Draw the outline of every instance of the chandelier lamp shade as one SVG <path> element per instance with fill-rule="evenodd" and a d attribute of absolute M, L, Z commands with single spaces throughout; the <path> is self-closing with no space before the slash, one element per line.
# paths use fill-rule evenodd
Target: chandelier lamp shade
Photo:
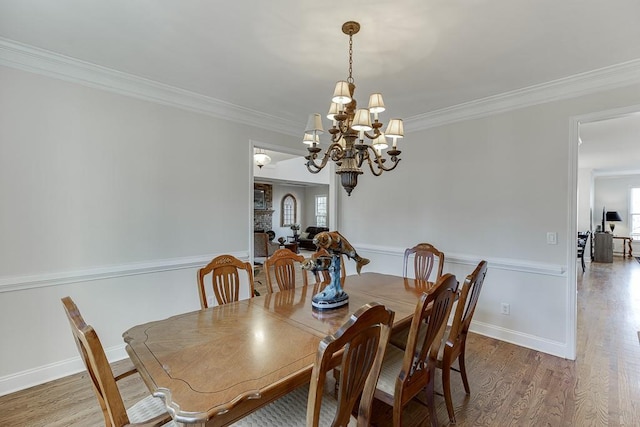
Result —
<path fill-rule="evenodd" d="M 398 164 L 400 151 L 397 147 L 398 140 L 404 137 L 403 123 L 401 119 L 394 118 L 389 120 L 386 130 L 382 132 L 384 124 L 379 121 L 379 114 L 386 110 L 381 93 L 370 94 L 368 108 L 358 108 L 354 95 L 355 85 L 352 73 L 353 37 L 360 29 L 360 24 L 351 20 L 342 25 L 342 32 L 349 36 L 349 65 L 347 81 L 337 81 L 327 116 L 333 126 L 327 131 L 330 135 L 330 147 L 321 155 L 322 150 L 319 146 L 320 136 L 324 131 L 321 114 L 317 113 L 311 114 L 308 119 L 303 140 L 309 153 L 305 158 L 307 169 L 312 173 L 317 173 L 325 167 L 331 159 L 336 165 L 336 172 L 341 178 L 341 184 L 349 196 L 357 184 L 359 175 L 363 174 L 362 167 L 366 162 L 374 176 L 379 176 L 385 171 L 392 171 Z M 386 138 L 391 138 L 392 144 L 390 149 Z"/>
<path fill-rule="evenodd" d="M 255 148 L 254 159 L 254 160 L 256 164 L 260 169 L 265 165 L 270 163 L 271 162 L 271 158 L 267 155 L 264 149 L 258 149 L 260 148 L 256 149 Z"/>

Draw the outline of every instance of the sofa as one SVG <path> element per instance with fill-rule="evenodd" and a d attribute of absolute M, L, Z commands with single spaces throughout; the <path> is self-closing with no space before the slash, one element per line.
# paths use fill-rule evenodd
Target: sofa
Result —
<path fill-rule="evenodd" d="M 316 247 L 313 242 L 313 239 L 317 233 L 330 230 L 326 227 L 310 226 L 305 229 L 305 231 L 300 234 L 298 238 L 298 246 L 305 249 L 315 251 Z"/>

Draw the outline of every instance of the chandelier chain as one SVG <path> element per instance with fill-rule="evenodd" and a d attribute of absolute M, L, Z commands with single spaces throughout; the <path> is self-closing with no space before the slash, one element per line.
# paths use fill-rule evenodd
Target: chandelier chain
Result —
<path fill-rule="evenodd" d="M 352 76 L 352 65 L 353 61 L 352 59 L 353 49 L 353 45 L 352 36 L 350 33 L 349 38 L 349 70 L 348 68 L 349 75 L 347 81 L 349 83 L 354 83 L 354 80 Z"/>

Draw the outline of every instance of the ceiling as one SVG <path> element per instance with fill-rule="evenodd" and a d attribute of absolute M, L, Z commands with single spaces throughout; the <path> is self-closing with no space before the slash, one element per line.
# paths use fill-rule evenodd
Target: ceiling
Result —
<path fill-rule="evenodd" d="M 251 110 L 300 124 L 301 133 L 309 112 L 326 112 L 335 82 L 348 77 L 348 38 L 340 31 L 344 21 L 358 20 L 363 28 L 354 38 L 353 73 L 361 106 L 367 102 L 369 93 L 382 92 L 387 108 L 380 121 L 393 117 L 408 119 L 434 111 L 630 61 L 640 59 L 640 2 L 636 0 L 615 0 L 615 6 L 603 0 L 458 0 L 353 0 L 349 1 L 251 0 L 231 2 L 197 0 L 183 1 L 149 0 L 0 0 L 0 39 L 17 42 L 205 96 Z"/>

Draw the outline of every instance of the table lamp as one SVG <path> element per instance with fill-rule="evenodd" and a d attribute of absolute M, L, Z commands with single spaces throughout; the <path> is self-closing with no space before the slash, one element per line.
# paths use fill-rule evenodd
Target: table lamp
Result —
<path fill-rule="evenodd" d="M 613 232 L 615 227 L 615 223 L 613 222 L 621 222 L 622 218 L 621 217 L 617 211 L 607 211 L 606 214 L 606 221 L 610 223 L 609 224 L 612 234 Z"/>

